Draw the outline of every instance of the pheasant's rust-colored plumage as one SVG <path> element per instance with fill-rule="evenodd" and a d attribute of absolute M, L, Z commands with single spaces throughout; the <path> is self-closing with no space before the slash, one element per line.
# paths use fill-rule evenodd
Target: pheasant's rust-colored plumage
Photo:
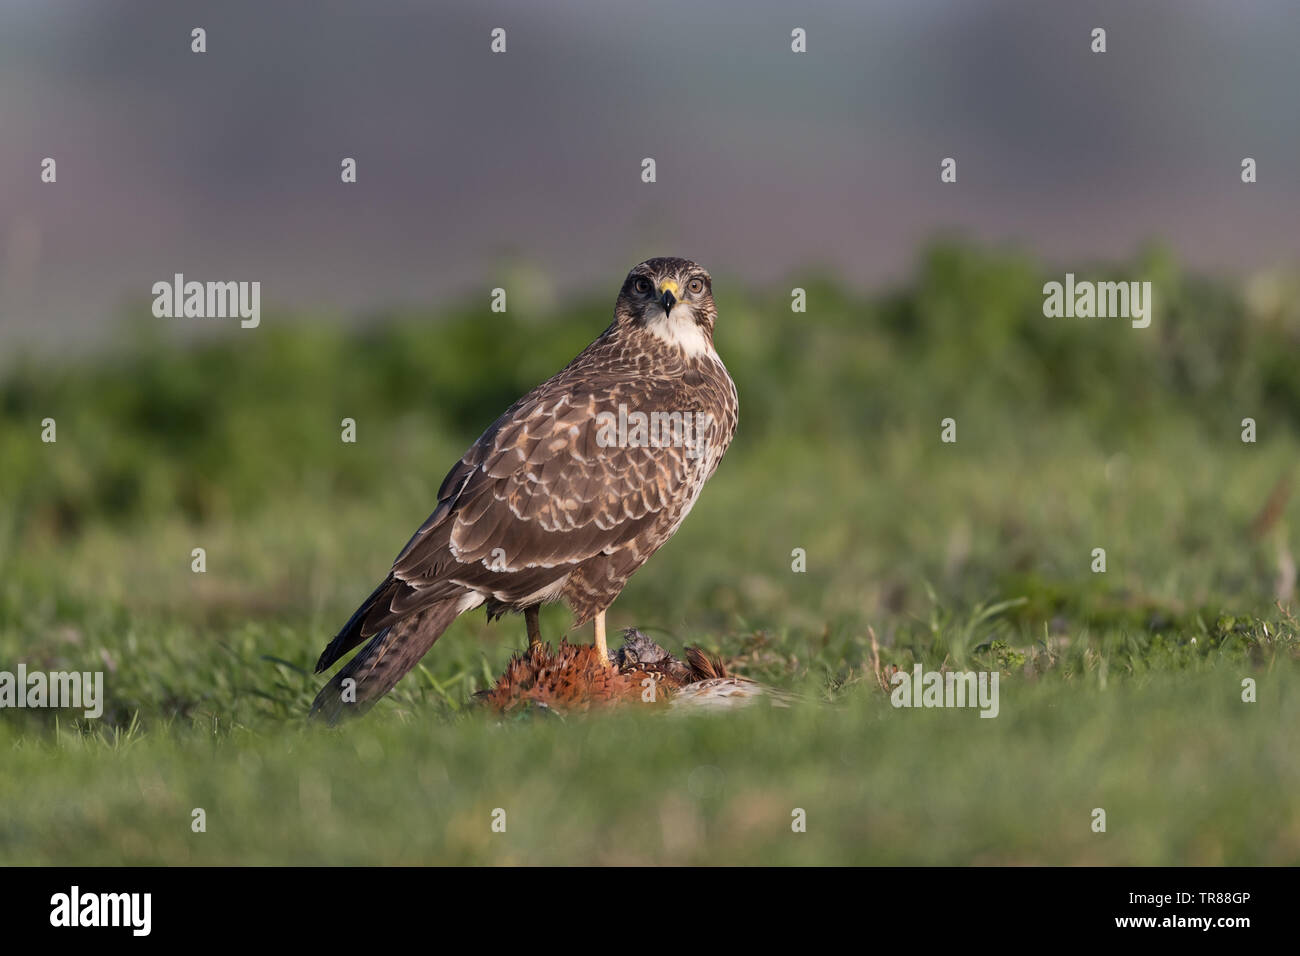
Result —
<path fill-rule="evenodd" d="M 535 706 L 559 713 L 583 712 L 596 708 L 624 705 L 718 709 L 743 705 L 765 696 L 776 706 L 787 706 L 791 696 L 748 679 L 728 673 L 721 661 L 692 646 L 686 649 L 686 662 L 677 659 L 636 629 L 628 628 L 623 646 L 612 653 L 610 661 L 602 662 L 594 647 L 572 645 L 563 640 L 554 653 L 548 645 L 534 645 L 513 657 L 496 686 L 477 695 L 483 703 L 504 714 Z"/>
<path fill-rule="evenodd" d="M 630 696 L 635 686 L 631 678 L 606 661 L 602 663 L 595 646 L 570 644 L 562 639 L 556 652 L 547 644 L 535 644 L 512 658 L 505 672 L 492 689 L 479 695 L 483 702 L 504 713 L 532 705 L 548 707 L 562 712 L 585 711 L 592 706 L 612 705 Z"/>

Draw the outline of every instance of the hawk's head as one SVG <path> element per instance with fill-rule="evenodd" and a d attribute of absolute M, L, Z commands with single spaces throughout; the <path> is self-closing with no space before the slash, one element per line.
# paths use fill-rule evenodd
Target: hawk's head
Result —
<path fill-rule="evenodd" d="M 648 260 L 634 267 L 627 276 L 616 303 L 615 316 L 619 326 L 648 332 L 669 344 L 679 347 L 690 357 L 713 352 L 712 339 L 716 313 L 709 273 L 694 261 L 673 257 L 662 257 Z"/>

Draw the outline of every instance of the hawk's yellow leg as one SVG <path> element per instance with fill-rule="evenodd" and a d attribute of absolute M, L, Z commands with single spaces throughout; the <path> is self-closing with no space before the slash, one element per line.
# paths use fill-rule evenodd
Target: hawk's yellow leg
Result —
<path fill-rule="evenodd" d="M 594 623 L 595 637 L 595 644 L 602 662 L 608 662 L 609 658 L 606 640 L 605 615 L 605 611 L 601 611 L 596 615 Z"/>

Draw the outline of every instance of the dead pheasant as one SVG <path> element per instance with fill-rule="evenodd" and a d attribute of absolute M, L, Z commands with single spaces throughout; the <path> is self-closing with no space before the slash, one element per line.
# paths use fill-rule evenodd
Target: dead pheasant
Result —
<path fill-rule="evenodd" d="M 596 708 L 625 705 L 705 709 L 722 709 L 745 705 L 765 696 L 776 706 L 788 706 L 792 696 L 743 677 L 729 674 L 721 662 L 695 647 L 686 648 L 686 662 L 680 661 L 635 628 L 624 630 L 624 643 L 604 662 L 593 646 L 569 644 L 562 640 L 558 650 L 553 653 L 548 645 L 535 645 L 513 657 L 496 686 L 477 695 L 483 703 L 504 714 L 535 707 L 559 713 L 581 712 Z"/>

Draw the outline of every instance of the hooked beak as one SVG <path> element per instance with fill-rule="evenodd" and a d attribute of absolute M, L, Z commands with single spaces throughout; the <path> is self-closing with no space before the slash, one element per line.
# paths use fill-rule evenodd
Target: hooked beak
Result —
<path fill-rule="evenodd" d="M 666 314 L 670 314 L 673 306 L 677 303 L 678 299 L 676 294 L 679 288 L 676 282 L 671 280 L 665 280 L 657 287 L 660 294 L 660 301 Z"/>

